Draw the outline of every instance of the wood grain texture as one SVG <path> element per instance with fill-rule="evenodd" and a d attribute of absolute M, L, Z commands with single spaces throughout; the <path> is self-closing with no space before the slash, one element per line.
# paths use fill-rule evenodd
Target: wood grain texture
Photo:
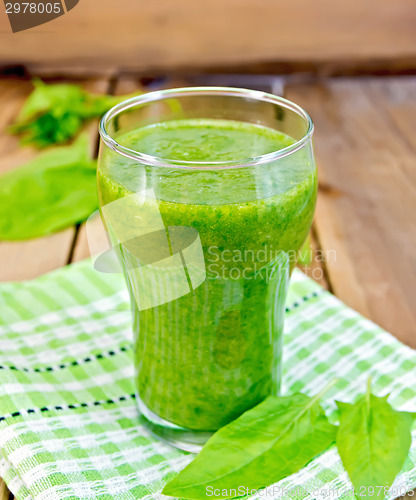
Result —
<path fill-rule="evenodd" d="M 320 191 L 315 223 L 318 238 L 323 248 L 336 250 L 336 260 L 327 264 L 331 289 L 339 298 L 371 319 L 409 345 L 416 347 L 416 302 L 415 283 L 416 255 L 414 250 L 416 243 L 416 175 L 415 162 L 416 152 L 414 132 L 416 128 L 416 79 L 409 77 L 382 79 L 339 79 L 320 84 L 288 85 L 285 94 L 306 109 L 315 121 L 315 143 L 320 181 Z"/>
<path fill-rule="evenodd" d="M 252 0 L 175 0 L 144 1 L 122 0 L 103 0 L 99 2 L 83 1 L 67 14 L 47 24 L 13 35 L 3 9 L 0 13 L 0 62 L 10 64 L 27 63 L 32 69 L 44 66 L 65 68 L 72 72 L 81 67 L 91 71 L 127 68 L 137 70 L 190 68 L 213 66 L 229 67 L 249 63 L 268 61 L 294 62 L 299 61 L 368 61 L 403 58 L 416 58 L 416 11 L 413 0 L 351 0 L 347 2 L 296 0 L 285 2 L 277 0 L 263 0 L 259 2 Z"/>
<path fill-rule="evenodd" d="M 67 264 L 71 251 L 75 234 L 75 228 L 73 227 L 47 237 L 19 242 L 0 242 L 0 281 L 9 281 L 30 279 L 49 271 Z M 7 128 L 16 116 L 25 99 L 29 94 L 32 88 L 30 82 L 22 80 L 0 80 L 0 106 L 2 110 L 0 117 L 0 173 L 17 167 L 35 156 L 38 152 L 33 148 L 21 148 L 16 137 L 7 134 Z M 90 79 L 75 82 L 82 83 L 89 91 L 100 92 L 106 92 L 109 82 L 105 79 Z M 88 126 L 92 134 L 92 147 L 95 147 L 96 137 L 96 125 Z"/>

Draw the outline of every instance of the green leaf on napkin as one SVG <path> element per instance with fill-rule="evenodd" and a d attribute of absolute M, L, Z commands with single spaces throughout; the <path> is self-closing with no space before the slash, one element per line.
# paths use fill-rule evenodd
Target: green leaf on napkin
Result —
<path fill-rule="evenodd" d="M 165 486 L 163 494 L 189 499 L 199 499 L 206 498 L 209 492 L 217 489 L 224 493 L 214 497 L 221 499 L 242 495 L 241 487 L 251 490 L 266 487 L 297 471 L 316 456 L 325 450 L 335 441 L 336 427 L 330 423 L 319 403 L 322 393 L 312 398 L 299 393 L 285 397 L 269 397 L 264 401 L 215 433 L 209 440 L 192 463 L 187 466 L 178 476 Z M 236 490 L 234 495 L 231 490 Z"/>
<path fill-rule="evenodd" d="M 96 162 L 90 158 L 88 136 L 83 134 L 70 146 L 53 148 L 41 154 L 21 167 L 5 174 L 0 177 L 0 239 L 7 240 L 19 240 L 43 236 L 85 220 L 97 207 L 96 180 Z"/>
<path fill-rule="evenodd" d="M 340 424 L 336 440 L 338 450 L 345 468 L 358 495 L 364 499 L 385 498 L 387 489 L 392 485 L 394 480 L 403 467 L 411 445 L 411 428 L 415 417 L 414 413 L 395 411 L 387 401 L 388 396 L 384 397 L 377 397 L 371 394 L 371 382 L 369 381 L 366 394 L 362 396 L 353 404 L 337 402 L 340 413 Z"/>
<path fill-rule="evenodd" d="M 90 119 L 99 117 L 116 104 L 130 96 L 119 96 L 97 95 L 91 94 L 78 85 L 70 84 L 56 84 L 48 85 L 39 80 L 34 80 L 35 88 L 24 104 L 15 122 L 9 129 L 11 133 L 22 135 L 22 144 L 31 144 L 40 148 L 59 143 L 64 143 L 76 136 L 85 122 Z"/>

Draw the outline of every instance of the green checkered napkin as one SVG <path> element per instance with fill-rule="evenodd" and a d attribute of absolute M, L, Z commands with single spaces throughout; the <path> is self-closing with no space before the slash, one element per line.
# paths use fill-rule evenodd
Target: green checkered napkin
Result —
<path fill-rule="evenodd" d="M 192 455 L 177 450 L 151 436 L 140 423 L 134 400 L 130 313 L 128 299 L 121 276 L 101 274 L 93 270 L 89 260 L 54 272 L 29 282 L 0 285 L 0 474 L 18 499 L 55 500 L 64 499 L 158 499 L 163 485 L 192 460 Z M 328 400 L 338 399 L 350 401 L 365 388 L 368 375 L 372 375 L 376 394 L 393 393 L 390 400 L 397 408 L 416 411 L 416 353 L 369 321 L 363 318 L 297 271 L 293 276 L 287 310 L 284 359 L 284 391 L 303 391 L 309 394 L 317 393 L 333 376 L 341 379 L 328 396 Z M 296 474 L 278 483 L 274 498 L 296 499 L 351 498 L 351 486 L 336 451 L 333 447 Z M 416 488 L 416 432 L 411 455 L 395 484 L 397 493 Z M 328 411 L 334 411 L 334 404 L 326 404 Z"/>

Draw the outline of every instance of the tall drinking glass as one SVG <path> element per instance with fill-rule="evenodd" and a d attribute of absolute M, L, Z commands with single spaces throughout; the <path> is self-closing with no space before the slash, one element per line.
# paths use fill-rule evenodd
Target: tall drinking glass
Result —
<path fill-rule="evenodd" d="M 212 433 L 270 395 L 279 393 L 282 369 L 282 339 L 285 299 L 290 275 L 313 218 L 317 189 L 316 173 L 311 142 L 313 125 L 307 113 L 295 104 L 276 96 L 252 90 L 212 87 L 200 87 L 158 91 L 135 97 L 112 108 L 103 118 L 100 126 L 101 142 L 98 172 L 98 189 L 101 215 L 124 272 L 130 296 L 133 315 L 135 380 L 138 406 L 144 421 L 153 432 L 180 448 L 195 452 Z"/>

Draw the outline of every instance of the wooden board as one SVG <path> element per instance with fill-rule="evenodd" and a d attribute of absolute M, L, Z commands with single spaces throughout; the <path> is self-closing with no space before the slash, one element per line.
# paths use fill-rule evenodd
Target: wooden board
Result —
<path fill-rule="evenodd" d="M 416 126 L 416 79 L 411 77 L 381 79 L 340 79 L 318 84 L 294 84 L 286 86 L 286 95 L 308 110 L 315 122 L 315 143 L 320 179 L 320 191 L 315 223 L 318 238 L 323 248 L 336 250 L 336 260 L 327 263 L 329 283 L 334 293 L 342 300 L 379 324 L 407 344 L 416 347 L 416 305 L 415 282 L 416 256 L 415 252 L 416 236 L 416 173 L 415 164 L 416 144 L 414 133 Z"/>
<path fill-rule="evenodd" d="M 37 70 L 43 67 L 66 69 L 69 75 L 79 70 L 90 72 L 126 68 L 136 70 L 175 70 L 179 68 L 198 68 L 212 66 L 227 68 L 248 63 L 257 64 L 263 61 L 306 62 L 396 61 L 403 58 L 414 67 L 416 54 L 416 11 L 413 0 L 352 0 L 341 2 L 330 0 L 294 0 L 287 2 L 272 0 L 175 0 L 144 1 L 118 0 L 102 0 L 98 3 L 82 1 L 72 10 L 63 16 L 44 25 L 25 31 L 13 34 L 3 8 L 0 14 L 0 64 L 24 63 Z"/>

